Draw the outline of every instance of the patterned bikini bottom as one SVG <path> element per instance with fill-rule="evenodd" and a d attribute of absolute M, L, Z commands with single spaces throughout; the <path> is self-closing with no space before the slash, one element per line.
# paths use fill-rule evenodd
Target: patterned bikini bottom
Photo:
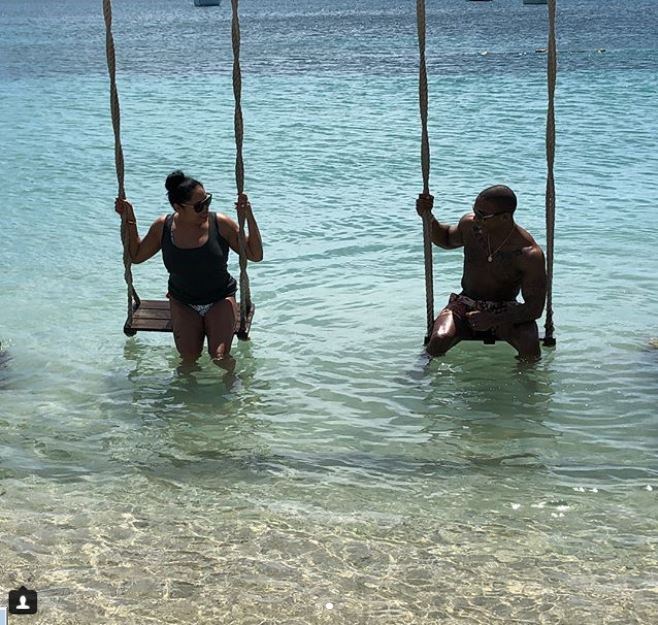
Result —
<path fill-rule="evenodd" d="M 216 304 L 224 299 L 231 297 L 235 297 L 235 293 L 233 292 L 224 298 L 207 304 L 193 304 L 185 303 L 185 305 L 189 307 L 202 317 L 205 317 L 212 307 Z M 169 299 L 171 297 L 169 293 L 166 294 Z"/>
<path fill-rule="evenodd" d="M 205 316 L 214 305 L 216 303 L 211 303 L 209 304 L 186 304 L 191 308 L 197 312 L 201 317 L 205 317 Z"/>

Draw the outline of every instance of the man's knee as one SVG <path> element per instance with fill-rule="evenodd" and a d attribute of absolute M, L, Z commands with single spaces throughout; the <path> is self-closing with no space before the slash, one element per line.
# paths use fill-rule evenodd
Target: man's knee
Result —
<path fill-rule="evenodd" d="M 540 356 L 540 351 L 539 336 L 537 324 L 534 322 L 525 323 L 514 328 L 514 337 L 511 343 L 517 350 L 520 357 L 527 358 L 536 358 Z"/>
<path fill-rule="evenodd" d="M 538 327 L 535 321 L 523 324 L 518 327 L 519 335 L 520 339 L 525 342 L 532 343 L 538 343 L 539 339 Z"/>
<path fill-rule="evenodd" d="M 454 333 L 447 331 L 443 329 L 439 329 L 433 333 L 427 345 L 426 350 L 430 356 L 439 356 L 444 354 L 454 345 L 455 339 Z"/>

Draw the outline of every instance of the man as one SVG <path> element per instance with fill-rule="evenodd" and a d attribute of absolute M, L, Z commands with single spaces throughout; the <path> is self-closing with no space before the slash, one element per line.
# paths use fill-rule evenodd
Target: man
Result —
<path fill-rule="evenodd" d="M 441 311 L 434 323 L 427 350 L 431 356 L 442 355 L 464 338 L 488 336 L 506 341 L 516 349 L 520 359 L 530 361 L 540 359 L 540 348 L 536 320 L 542 315 L 546 293 L 546 272 L 543 252 L 530 234 L 515 223 L 514 217 L 517 201 L 514 192 L 506 186 L 496 185 L 483 190 L 476 198 L 472 213 L 464 215 L 457 226 L 442 225 L 431 215 L 431 238 L 433 243 L 445 249 L 464 247 L 464 263 L 461 294 L 451 294 L 448 305 Z M 432 210 L 434 197 L 421 195 L 417 201 L 417 211 L 421 217 Z M 523 304 L 515 301 L 520 291 L 523 298 Z"/>

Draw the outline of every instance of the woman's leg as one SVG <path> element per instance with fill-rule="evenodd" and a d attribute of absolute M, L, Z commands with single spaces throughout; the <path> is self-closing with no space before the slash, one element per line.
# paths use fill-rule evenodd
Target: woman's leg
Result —
<path fill-rule="evenodd" d="M 185 364 L 190 364 L 196 361 L 201 354 L 203 349 L 204 333 L 204 322 L 202 317 L 198 313 L 188 306 L 170 297 L 170 306 L 172 325 L 176 348 L 179 352 Z"/>
<path fill-rule="evenodd" d="M 234 334 L 235 325 L 237 316 L 237 305 L 234 297 L 228 297 L 216 303 L 212 307 L 203 318 L 205 333 L 208 338 L 208 350 L 211 357 L 216 362 L 230 359 L 229 356 Z"/>

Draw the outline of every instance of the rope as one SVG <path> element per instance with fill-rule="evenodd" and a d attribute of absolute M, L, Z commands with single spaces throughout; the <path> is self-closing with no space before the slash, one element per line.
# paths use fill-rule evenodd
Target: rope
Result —
<path fill-rule="evenodd" d="M 555 123 L 555 110 L 554 106 L 557 66 L 556 23 L 556 0 L 548 0 L 549 33 L 548 38 L 548 59 L 547 63 L 548 79 L 548 103 L 546 137 L 547 176 L 546 189 L 546 220 L 547 242 L 547 292 L 545 330 L 544 344 L 548 346 L 555 345 L 554 332 L 552 296 L 553 292 L 554 238 L 556 203 L 554 169 L 556 134 Z"/>
<path fill-rule="evenodd" d="M 111 0 L 103 0 L 103 8 L 106 31 L 106 55 L 110 84 L 110 104 L 115 146 L 115 164 L 118 186 L 118 197 L 122 199 L 126 198 L 124 179 L 124 160 L 120 134 L 120 110 L 118 92 L 116 82 L 116 60 L 114 42 L 112 32 L 112 9 Z M 126 223 L 127 216 L 124 212 L 121 222 L 120 231 L 123 249 L 124 278 L 127 285 L 128 310 L 126 326 L 131 326 L 133 318 L 133 300 L 138 307 L 140 301 L 134 288 Z"/>
<path fill-rule="evenodd" d="M 244 165 L 242 152 L 243 142 L 243 119 L 241 107 L 241 73 L 239 56 L 240 52 L 240 26 L 238 12 L 238 0 L 232 0 L 232 27 L 233 67 L 233 88 L 235 103 L 234 125 L 236 149 L 236 162 L 235 169 L 237 193 L 242 194 L 244 190 Z M 239 258 L 240 274 L 239 278 L 240 294 L 240 334 L 245 332 L 248 313 L 251 307 L 251 298 L 247 266 L 245 227 L 245 220 L 243 215 L 238 213 L 239 229 Z"/>
<path fill-rule="evenodd" d="M 427 125 L 428 111 L 428 91 L 425 52 L 426 25 L 425 6 L 425 0 L 417 0 L 417 24 L 420 60 L 419 67 L 419 99 L 422 130 L 421 147 L 421 163 L 423 183 L 423 194 L 429 196 L 430 153 L 428 129 Z M 432 263 L 431 214 L 427 213 L 423 220 L 423 231 L 425 274 L 426 298 L 427 332 L 425 342 L 429 341 L 434 321 L 433 267 Z"/>

